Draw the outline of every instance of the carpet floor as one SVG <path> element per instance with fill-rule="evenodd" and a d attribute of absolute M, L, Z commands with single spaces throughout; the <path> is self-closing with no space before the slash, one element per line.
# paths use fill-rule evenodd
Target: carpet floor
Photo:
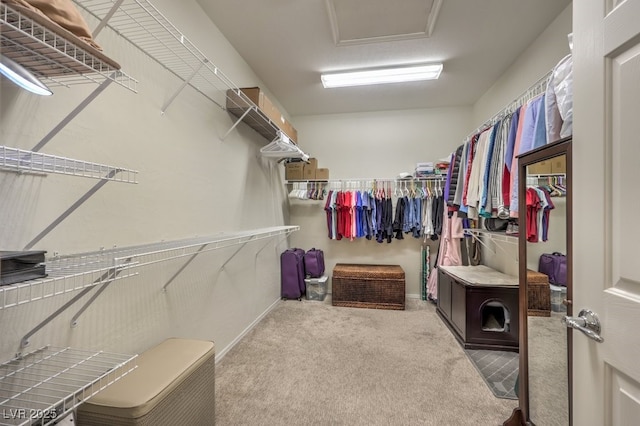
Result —
<path fill-rule="evenodd" d="M 216 365 L 216 422 L 218 426 L 241 425 L 501 425 L 517 405 L 517 401 L 496 398 L 488 388 L 457 341 L 437 315 L 433 303 L 409 299 L 405 311 L 333 307 L 329 298 L 323 302 L 303 301 L 282 301 Z"/>

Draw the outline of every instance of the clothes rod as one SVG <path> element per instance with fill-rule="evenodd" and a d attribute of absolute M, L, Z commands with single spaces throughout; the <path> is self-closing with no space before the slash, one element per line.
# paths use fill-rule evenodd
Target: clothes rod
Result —
<path fill-rule="evenodd" d="M 287 183 L 339 183 L 362 182 L 406 182 L 431 181 L 435 181 L 442 180 L 446 179 L 446 174 L 436 175 L 427 177 L 397 178 L 361 178 L 339 179 L 315 179 L 293 180 L 287 180 Z"/>
<path fill-rule="evenodd" d="M 525 103 L 523 102 L 532 91 L 540 90 L 544 85 L 545 87 L 554 70 L 551 70 L 531 85 L 531 86 L 512 101 L 506 105 L 497 113 L 468 135 L 465 139 L 466 140 L 470 139 L 474 135 L 483 131 L 484 131 L 494 124 L 500 118 L 505 115 L 508 110 L 517 106 L 520 106 Z"/>

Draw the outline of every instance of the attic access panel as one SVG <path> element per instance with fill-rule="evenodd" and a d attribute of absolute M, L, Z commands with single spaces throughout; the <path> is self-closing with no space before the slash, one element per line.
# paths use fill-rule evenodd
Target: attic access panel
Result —
<path fill-rule="evenodd" d="M 430 37 L 437 18 L 443 0 L 405 0 L 401 2 L 390 2 L 383 0 L 325 0 L 330 20 L 335 44 L 339 46 L 358 44 Z"/>

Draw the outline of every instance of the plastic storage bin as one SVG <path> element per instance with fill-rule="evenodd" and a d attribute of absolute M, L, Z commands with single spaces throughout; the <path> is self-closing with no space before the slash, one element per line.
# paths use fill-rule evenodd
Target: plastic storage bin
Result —
<path fill-rule="evenodd" d="M 325 299 L 327 292 L 327 284 L 328 276 L 323 276 L 319 278 L 305 278 L 306 290 L 306 300 L 312 300 L 322 301 Z"/>
<path fill-rule="evenodd" d="M 565 298 L 566 300 L 567 292 L 567 288 L 562 286 L 557 286 L 550 283 L 551 301 L 551 312 L 566 312 L 567 310 L 566 306 L 562 303 Z"/>

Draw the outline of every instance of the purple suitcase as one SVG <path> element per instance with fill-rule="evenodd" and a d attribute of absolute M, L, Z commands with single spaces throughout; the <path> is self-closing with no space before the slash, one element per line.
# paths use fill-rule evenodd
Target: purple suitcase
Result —
<path fill-rule="evenodd" d="M 284 251 L 281 255 L 281 295 L 282 299 L 296 299 L 300 300 L 306 289 L 304 271 L 304 250 L 296 248 L 292 248 Z"/>
<path fill-rule="evenodd" d="M 324 258 L 323 251 L 318 249 L 312 248 L 304 254 L 304 258 L 305 276 L 313 278 L 319 278 L 323 276 L 325 271 Z"/>
<path fill-rule="evenodd" d="M 538 271 L 547 275 L 551 284 L 566 286 L 567 282 L 567 263 L 566 256 L 558 252 L 550 253 L 546 253 L 542 254 L 539 259 L 539 264 Z"/>

